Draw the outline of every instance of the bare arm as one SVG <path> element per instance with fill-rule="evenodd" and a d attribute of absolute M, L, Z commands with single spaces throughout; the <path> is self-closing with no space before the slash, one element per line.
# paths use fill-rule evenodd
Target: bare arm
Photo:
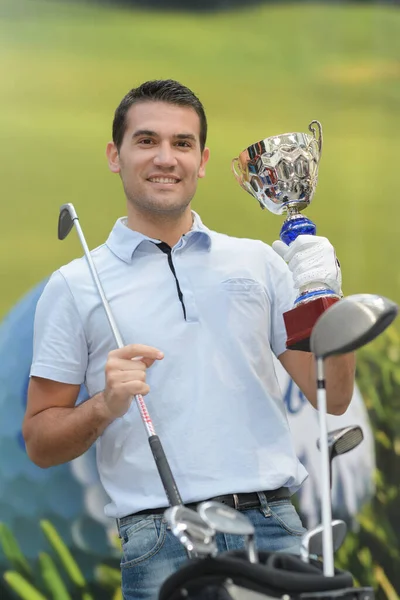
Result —
<path fill-rule="evenodd" d="M 134 344 L 109 353 L 105 369 L 106 379 L 105 390 L 75 408 L 80 386 L 62 383 L 38 377 L 31 377 L 28 392 L 28 403 L 23 425 L 23 433 L 28 455 L 34 463 L 43 468 L 67 462 L 83 454 L 96 440 L 110 423 L 127 412 L 132 401 L 132 397 L 137 394 L 146 395 L 150 389 L 146 382 L 146 371 L 155 361 L 163 358 L 163 354 L 158 350 L 149 346 Z"/>
<path fill-rule="evenodd" d="M 28 392 L 28 404 L 22 430 L 26 445 L 27 452 L 31 460 L 40 467 L 45 468 L 70 461 L 86 452 L 110 423 L 114 420 L 108 410 L 102 393 L 97 395 L 76 407 L 75 403 L 78 395 L 80 386 L 61 383 L 54 381 L 36 377 L 31 377 Z"/>
<path fill-rule="evenodd" d="M 344 414 L 352 398 L 355 378 L 355 353 L 329 357 L 325 361 L 326 384 L 327 396 L 327 412 L 334 415 Z M 315 356 L 312 353 L 288 350 L 279 356 L 279 359 L 286 370 L 313 406 L 317 409 L 316 388 L 317 377 Z"/>

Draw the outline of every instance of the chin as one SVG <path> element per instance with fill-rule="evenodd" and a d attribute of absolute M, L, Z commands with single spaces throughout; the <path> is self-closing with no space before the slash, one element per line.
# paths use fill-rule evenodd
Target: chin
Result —
<path fill-rule="evenodd" d="M 182 214 L 188 209 L 189 203 L 182 205 L 172 205 L 160 204 L 151 208 L 152 212 L 159 214 L 161 214 L 173 216 L 174 215 L 178 216 Z"/>
<path fill-rule="evenodd" d="M 175 199 L 167 199 L 151 198 L 147 202 L 141 203 L 141 208 L 153 213 L 171 215 L 175 214 L 179 215 L 185 212 L 190 204 L 191 198 L 179 201 Z"/>

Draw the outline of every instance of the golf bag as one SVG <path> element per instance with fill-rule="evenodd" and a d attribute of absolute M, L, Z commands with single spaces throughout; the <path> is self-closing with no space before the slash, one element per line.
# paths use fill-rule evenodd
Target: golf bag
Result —
<path fill-rule="evenodd" d="M 350 573 L 336 569 L 333 577 L 324 577 L 321 562 L 310 558 L 310 563 L 305 563 L 297 555 L 278 553 L 260 552 L 258 564 L 250 563 L 244 552 L 237 551 L 221 554 L 214 558 L 196 559 L 190 561 L 164 582 L 159 594 L 159 600 L 243 600 L 274 600 L 279 598 L 286 600 L 373 600 L 374 594 L 371 588 L 353 588 L 353 579 Z"/>

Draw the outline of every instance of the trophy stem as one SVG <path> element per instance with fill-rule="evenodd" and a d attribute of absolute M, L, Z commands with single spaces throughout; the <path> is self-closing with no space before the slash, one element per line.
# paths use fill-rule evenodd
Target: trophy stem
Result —
<path fill-rule="evenodd" d="M 296 215 L 300 215 L 300 211 L 298 207 L 296 206 L 288 206 L 286 209 L 286 211 L 288 215 L 288 219 L 289 219 Z"/>
<path fill-rule="evenodd" d="M 304 216 L 295 208 L 288 208 L 287 211 L 290 214 L 283 224 L 280 233 L 280 239 L 289 246 L 299 235 L 309 234 L 307 235 L 316 235 L 316 225 L 311 220 Z"/>

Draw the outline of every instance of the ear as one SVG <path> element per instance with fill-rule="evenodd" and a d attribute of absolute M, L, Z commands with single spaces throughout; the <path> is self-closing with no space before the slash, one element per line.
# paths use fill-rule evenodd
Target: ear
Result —
<path fill-rule="evenodd" d="M 119 154 L 117 148 L 114 142 L 109 142 L 107 145 L 106 151 L 106 155 L 108 160 L 109 169 L 114 173 L 120 173 Z"/>
<path fill-rule="evenodd" d="M 209 148 L 205 147 L 203 151 L 202 156 L 202 157 L 198 173 L 198 178 L 204 178 L 205 176 L 205 167 L 209 159 L 210 153 Z"/>

